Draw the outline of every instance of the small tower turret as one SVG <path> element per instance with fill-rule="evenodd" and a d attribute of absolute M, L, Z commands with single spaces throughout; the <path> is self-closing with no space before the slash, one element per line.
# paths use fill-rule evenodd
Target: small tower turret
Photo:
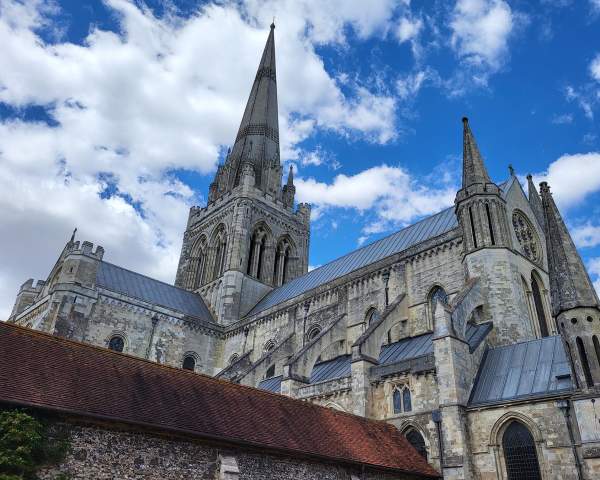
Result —
<path fill-rule="evenodd" d="M 486 247 L 509 247 L 511 243 L 506 212 L 506 203 L 502 196 L 500 188 L 491 181 L 468 123 L 468 119 L 463 117 L 463 172 L 462 189 L 458 191 L 455 201 L 456 213 L 463 231 L 464 245 L 464 253 L 467 254 L 478 249 Z"/>
<path fill-rule="evenodd" d="M 284 205 L 288 208 L 293 208 L 295 196 L 296 189 L 293 182 L 293 166 L 290 167 L 287 180 L 286 185 L 283 186 L 282 193 L 283 201 Z"/>

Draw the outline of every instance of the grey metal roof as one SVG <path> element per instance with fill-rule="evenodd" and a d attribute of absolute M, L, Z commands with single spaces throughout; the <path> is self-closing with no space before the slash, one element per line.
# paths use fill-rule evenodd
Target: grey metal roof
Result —
<path fill-rule="evenodd" d="M 386 365 L 414 358 L 431 353 L 433 353 L 433 342 L 432 344 L 433 333 L 427 333 L 419 336 L 405 338 L 393 343 L 383 346 L 379 358 L 379 365 Z M 466 338 L 472 353 L 492 329 L 492 322 L 487 322 L 478 325 L 472 324 L 468 324 L 466 331 Z"/>
<path fill-rule="evenodd" d="M 97 286 L 157 305 L 172 309 L 191 316 L 198 317 L 207 321 L 213 321 L 211 314 L 199 295 L 151 278 L 104 261 L 99 263 L 96 279 Z"/>
<path fill-rule="evenodd" d="M 402 252 L 410 247 L 450 231 L 458 225 L 453 206 L 424 219 L 389 236 L 363 247 L 309 272 L 271 291 L 257 303 L 248 315 L 252 315 L 300 295 L 308 291 L 389 256 Z"/>
<path fill-rule="evenodd" d="M 313 367 L 310 378 L 310 382 L 311 384 L 333 379 L 338 378 L 347 377 L 351 375 L 351 355 L 344 355 L 331 360 L 318 363 Z"/>
<path fill-rule="evenodd" d="M 479 371 L 476 383 L 471 396 L 470 404 L 475 405 L 517 399 L 525 397 L 541 396 L 573 389 L 570 366 L 560 336 L 553 336 L 490 349 L 486 354 Z"/>
<path fill-rule="evenodd" d="M 264 390 L 269 391 L 275 393 L 281 393 L 281 389 L 282 375 L 273 377 L 263 380 L 258 384 L 258 388 Z"/>

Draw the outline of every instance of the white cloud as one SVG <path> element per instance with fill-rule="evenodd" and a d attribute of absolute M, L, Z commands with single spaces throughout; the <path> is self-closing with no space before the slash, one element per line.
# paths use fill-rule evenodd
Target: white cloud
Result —
<path fill-rule="evenodd" d="M 581 248 L 590 247 L 594 247 L 600 245 L 600 226 L 592 225 L 589 221 L 582 225 L 577 226 L 571 229 L 571 234 L 576 245 Z"/>
<path fill-rule="evenodd" d="M 600 53 L 595 56 L 595 57 L 590 64 L 589 68 L 591 76 L 597 81 L 600 82 Z M 598 0 L 598 3 L 600 7 L 600 0 Z"/>
<path fill-rule="evenodd" d="M 600 190 L 600 152 L 588 152 L 590 153 L 572 154 L 566 154 L 550 164 L 547 171 L 534 175 L 534 180 L 536 184 L 542 181 L 548 181 L 555 200 L 559 206 L 566 208 L 573 206 L 582 201 L 589 195 Z"/>
<path fill-rule="evenodd" d="M 571 124 L 573 121 L 573 115 L 571 114 L 563 114 L 559 115 L 554 115 L 551 120 L 551 123 L 559 125 L 566 124 Z"/>
<path fill-rule="evenodd" d="M 399 78 L 396 83 L 396 89 L 399 97 L 404 100 L 414 99 L 417 95 L 427 78 L 428 80 L 428 72 L 424 70 L 418 71 Z"/>
<path fill-rule="evenodd" d="M 507 2 L 500 0 L 457 0 L 450 20 L 451 38 L 451 45 L 463 63 L 473 69 L 473 80 L 477 83 L 485 84 L 489 74 L 498 70 L 502 67 L 509 52 L 508 47 L 509 38 L 514 31 L 519 18 L 511 9 Z"/>
<path fill-rule="evenodd" d="M 404 17 L 400 19 L 396 32 L 396 36 L 401 43 L 417 39 L 423 27 L 423 21 L 418 18 Z"/>
<path fill-rule="evenodd" d="M 420 182 L 401 167 L 383 165 L 367 169 L 351 176 L 341 174 L 336 176 L 331 183 L 320 182 L 312 178 L 296 180 L 298 201 L 311 202 L 320 214 L 324 209 L 337 208 L 352 209 L 363 215 L 367 210 L 373 210 L 375 217 L 364 230 L 365 236 L 387 230 L 395 226 L 401 226 L 421 216 L 434 213 L 452 204 L 456 193 L 456 185 L 433 185 L 427 182 Z"/>
<path fill-rule="evenodd" d="M 306 0 L 209 4 L 189 19 L 172 14 L 159 18 L 128 0 L 106 0 L 106 5 L 120 20 L 117 34 L 92 25 L 83 45 L 62 40 L 52 18 L 59 6 L 43 0 L 0 0 L 0 101 L 20 110 L 33 105 L 44 107 L 55 125 L 9 120 L 0 122 L 0 233 L 3 243 L 0 271 L 0 317 L 7 317 L 18 286 L 28 277 L 44 278 L 75 225 L 81 236 L 106 246 L 106 259 L 171 282 L 175 272 L 188 207 L 203 200 L 169 173 L 173 169 L 191 169 L 208 176 L 213 173 L 221 147 L 233 141 L 273 14 L 277 16 L 277 45 L 281 140 L 284 159 L 296 159 L 303 153 L 296 146 L 319 128 L 384 144 L 396 137 L 396 102 L 392 96 L 352 80 L 341 89 L 337 78 L 329 74 L 315 51 L 315 45 L 333 43 L 344 46 L 349 25 L 360 38 L 387 35 L 395 7 L 392 0 L 369 2 L 339 0 L 326 3 Z M 52 43 L 45 42 L 37 33 L 42 26 L 45 32 L 55 29 Z"/>

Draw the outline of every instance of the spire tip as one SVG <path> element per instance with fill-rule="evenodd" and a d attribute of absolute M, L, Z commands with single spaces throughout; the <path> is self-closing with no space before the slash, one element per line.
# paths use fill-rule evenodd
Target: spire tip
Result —
<path fill-rule="evenodd" d="M 462 116 L 462 121 L 464 125 L 467 125 L 468 123 L 468 117 L 464 116 L 463 118 Z"/>

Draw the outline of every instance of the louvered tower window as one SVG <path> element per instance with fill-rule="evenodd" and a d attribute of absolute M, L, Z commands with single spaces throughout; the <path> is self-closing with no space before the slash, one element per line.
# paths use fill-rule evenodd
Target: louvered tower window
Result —
<path fill-rule="evenodd" d="M 528 429 L 520 422 L 513 421 L 507 428 L 503 436 L 502 442 L 504 453 L 508 480 L 541 480 L 540 470 L 534 440 Z"/>

